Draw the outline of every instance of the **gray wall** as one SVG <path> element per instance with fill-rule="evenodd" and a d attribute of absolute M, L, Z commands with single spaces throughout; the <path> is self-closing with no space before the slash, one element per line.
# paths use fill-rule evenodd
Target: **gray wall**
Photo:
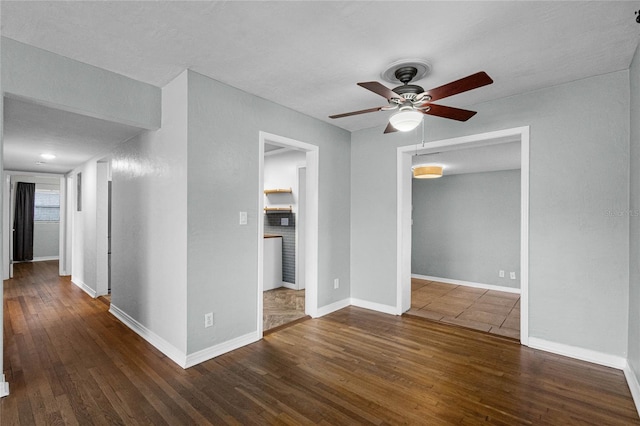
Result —
<path fill-rule="evenodd" d="M 187 267 L 186 253 L 187 247 L 187 73 L 185 72 L 168 84 L 162 90 L 162 127 L 157 131 L 146 132 L 120 145 L 112 155 L 112 304 L 171 345 L 180 359 L 186 353 Z"/>
<path fill-rule="evenodd" d="M 638 380 L 640 380 L 640 55 L 637 49 L 629 72 L 631 97 L 630 148 L 630 200 L 628 220 L 629 224 L 629 308 L 628 361 Z"/>
<path fill-rule="evenodd" d="M 412 179 L 413 218 L 412 235 L 412 273 L 417 274 L 515 288 L 520 288 L 520 170 L 450 175 L 437 179 Z M 512 271 L 516 272 L 516 280 L 511 280 L 508 274 Z M 499 269 L 507 272 L 503 279 L 498 276 Z"/>
<path fill-rule="evenodd" d="M 348 132 L 239 90 L 193 72 L 189 72 L 188 189 L 188 354 L 257 331 L 257 272 L 258 237 L 258 221 L 263 219 L 263 212 L 258 212 L 259 193 L 258 182 L 258 139 L 260 130 L 319 146 L 319 252 L 318 307 L 348 298 L 350 294 L 350 268 L 349 247 L 350 153 Z M 203 319 L 206 312 L 214 312 L 215 322 L 213 327 L 204 329 Z M 239 226 L 238 211 L 248 211 L 248 226 Z M 333 278 L 340 278 L 341 287 L 333 289 Z"/>
<path fill-rule="evenodd" d="M 157 129 L 160 125 L 160 92 L 158 88 L 103 69 L 92 66 L 3 37 L 1 43 L 3 90 L 8 94 L 32 100 L 42 104 L 85 115 L 148 129 Z"/>
<path fill-rule="evenodd" d="M 626 218 L 606 216 L 608 211 L 626 211 L 629 207 L 629 72 L 625 70 L 472 106 L 479 113 L 466 123 L 426 116 L 427 140 L 431 141 L 521 126 L 530 126 L 530 268 L 529 281 L 530 311 L 529 326 L 530 336 L 619 356 L 626 355 L 629 282 L 629 224 Z M 351 208 L 352 297 L 395 306 L 396 302 L 396 147 L 414 144 L 420 140 L 414 132 L 382 135 L 383 128 L 354 131 L 352 138 L 352 195 Z M 607 173 L 593 173 L 596 169 Z"/>
<path fill-rule="evenodd" d="M 59 232 L 60 227 L 59 222 L 36 222 L 34 225 L 34 240 L 33 251 L 34 259 L 57 257 L 59 256 Z"/>

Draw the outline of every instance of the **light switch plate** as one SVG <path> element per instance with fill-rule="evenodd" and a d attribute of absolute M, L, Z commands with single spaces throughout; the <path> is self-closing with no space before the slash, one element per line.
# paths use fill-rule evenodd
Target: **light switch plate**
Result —
<path fill-rule="evenodd" d="M 240 213 L 239 211 L 239 224 L 242 225 L 247 225 L 247 212 L 245 212 L 241 211 Z"/>

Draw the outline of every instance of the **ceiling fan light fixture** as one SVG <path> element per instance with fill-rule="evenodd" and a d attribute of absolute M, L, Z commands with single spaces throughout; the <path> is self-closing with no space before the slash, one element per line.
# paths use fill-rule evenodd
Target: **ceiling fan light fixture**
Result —
<path fill-rule="evenodd" d="M 396 130 L 405 132 L 410 131 L 416 128 L 421 122 L 423 118 L 423 113 L 412 109 L 402 110 L 390 117 L 390 123 Z"/>
<path fill-rule="evenodd" d="M 420 166 L 413 169 L 413 177 L 421 179 L 429 179 L 438 178 L 442 177 L 443 173 L 443 166 Z"/>

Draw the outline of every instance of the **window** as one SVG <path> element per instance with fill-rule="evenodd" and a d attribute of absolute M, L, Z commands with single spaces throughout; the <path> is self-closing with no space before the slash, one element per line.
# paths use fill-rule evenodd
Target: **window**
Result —
<path fill-rule="evenodd" d="M 48 191 L 36 190 L 35 195 L 34 221 L 39 222 L 60 222 L 60 195 L 58 191 Z"/>

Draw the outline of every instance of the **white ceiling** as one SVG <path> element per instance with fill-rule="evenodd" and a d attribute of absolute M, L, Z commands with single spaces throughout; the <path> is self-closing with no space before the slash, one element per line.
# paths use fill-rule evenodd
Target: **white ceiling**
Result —
<path fill-rule="evenodd" d="M 640 5 L 634 1 L 476 2 L 397 1 L 317 2 L 306 1 L 290 2 L 128 2 L 112 1 L 90 2 L 47 2 L 1 1 L 1 35 L 161 87 L 187 68 L 350 131 L 385 125 L 390 112 L 380 112 L 332 120 L 327 115 L 385 105 L 383 98 L 357 86 L 355 82 L 380 80 L 380 74 L 390 62 L 405 58 L 425 59 L 433 65 L 432 73 L 417 83 L 427 90 L 484 69 L 493 79 L 495 84 L 445 99 L 442 104 L 460 107 L 477 104 L 474 108 L 481 114 L 483 102 L 628 68 L 639 40 L 640 26 L 634 20 Z M 425 120 L 443 120 L 436 116 Z"/>

